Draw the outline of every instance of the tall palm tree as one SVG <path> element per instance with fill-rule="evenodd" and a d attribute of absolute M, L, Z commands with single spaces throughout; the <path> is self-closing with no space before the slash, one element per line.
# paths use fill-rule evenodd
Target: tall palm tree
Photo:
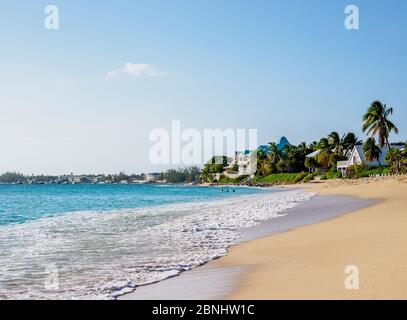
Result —
<path fill-rule="evenodd" d="M 389 135 L 392 131 L 398 135 L 398 129 L 388 118 L 393 112 L 393 108 L 387 106 L 379 101 L 374 101 L 370 106 L 366 112 L 363 117 L 363 132 L 366 132 L 372 136 L 378 135 L 378 141 L 381 149 L 386 144 L 390 151 L 390 144 L 388 140 Z"/>
<path fill-rule="evenodd" d="M 350 132 L 347 133 L 347 134 L 342 137 L 343 144 L 344 148 L 344 155 L 346 155 L 348 151 L 352 150 L 356 144 L 362 143 L 360 142 L 362 141 L 358 139 L 354 133 Z"/>
<path fill-rule="evenodd" d="M 331 149 L 331 146 L 328 139 L 326 138 L 322 138 L 318 143 L 318 147 L 321 151 L 320 152 L 316 157 L 319 164 L 321 164 L 323 168 L 328 168 L 331 163 L 330 162 L 331 156 L 333 153 Z"/>
<path fill-rule="evenodd" d="M 364 144 L 363 147 L 364 154 L 367 161 L 372 162 L 377 160 L 378 161 L 380 166 L 382 166 L 380 162 L 380 156 L 382 152 L 381 150 L 376 144 L 375 138 L 370 137 L 370 138 L 367 139 Z"/>

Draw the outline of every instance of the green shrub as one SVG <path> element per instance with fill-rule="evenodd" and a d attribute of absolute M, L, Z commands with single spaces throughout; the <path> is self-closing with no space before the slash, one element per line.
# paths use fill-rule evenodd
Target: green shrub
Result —
<path fill-rule="evenodd" d="M 368 167 L 364 163 L 357 165 L 353 165 L 348 168 L 348 172 L 347 173 L 346 178 L 361 178 L 368 177 L 371 175 L 375 175 L 386 174 L 390 172 L 392 168 L 386 167 Z"/>
<path fill-rule="evenodd" d="M 323 174 L 320 179 L 323 180 L 338 179 L 342 177 L 342 176 L 341 172 L 337 171 L 336 168 L 334 168 Z"/>
<path fill-rule="evenodd" d="M 310 181 L 314 180 L 314 179 L 316 175 L 315 173 L 311 173 L 307 175 L 302 179 L 303 184 L 304 183 L 306 183 Z"/>
<path fill-rule="evenodd" d="M 307 175 L 307 173 L 303 172 L 301 172 L 298 176 L 293 179 L 293 183 L 295 183 L 293 184 L 301 182 Z"/>
<path fill-rule="evenodd" d="M 358 178 L 368 177 L 371 175 L 375 176 L 376 175 L 385 174 L 389 173 L 390 169 L 386 167 L 366 167 L 364 168 L 359 170 L 355 172 L 354 176 L 355 176 Z"/>
<path fill-rule="evenodd" d="M 230 183 L 230 179 L 224 175 L 221 175 L 218 182 L 222 184 L 226 184 Z"/>
<path fill-rule="evenodd" d="M 257 177 L 256 176 L 255 181 L 260 182 L 274 184 L 293 184 L 298 182 L 305 177 L 306 173 L 281 173 L 279 174 L 272 174 L 262 177 Z M 302 177 L 301 179 L 299 178 Z"/>
<path fill-rule="evenodd" d="M 221 175 L 219 180 L 218 183 L 223 184 L 238 184 L 242 182 L 244 180 L 248 178 L 248 176 L 240 176 L 236 178 L 233 179 L 228 177 L 224 175 Z"/>

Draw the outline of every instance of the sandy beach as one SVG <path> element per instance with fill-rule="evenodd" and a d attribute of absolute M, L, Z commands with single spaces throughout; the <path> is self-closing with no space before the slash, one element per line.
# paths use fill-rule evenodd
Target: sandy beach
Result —
<path fill-rule="evenodd" d="M 316 192 L 319 196 L 295 208 L 288 210 L 285 217 L 264 222 L 257 227 L 243 230 L 244 236 L 241 243 L 231 248 L 228 255 L 206 265 L 184 273 L 177 277 L 151 285 L 139 288 L 134 292 L 118 299 L 293 299 L 407 299 L 407 217 L 406 213 L 407 201 L 407 177 L 395 178 L 377 178 L 353 180 L 334 180 L 304 185 L 304 189 Z M 351 290 L 345 288 L 345 279 L 350 275 L 345 273 L 345 268 L 350 265 L 357 267 L 359 272 L 359 289 Z"/>
<path fill-rule="evenodd" d="M 307 188 L 321 195 L 344 195 L 368 199 L 376 199 L 380 200 L 371 206 L 331 220 L 298 228 L 287 232 L 243 243 L 232 248 L 229 255 L 216 262 L 219 266 L 243 266 L 247 271 L 227 299 L 407 299 L 407 178 L 403 177 L 351 180 L 335 180 L 317 184 L 309 184 Z M 357 266 L 359 272 L 359 289 L 353 290 L 346 289 L 344 283 L 346 278 L 345 269 L 349 265 Z"/>
<path fill-rule="evenodd" d="M 178 276 L 153 284 L 139 287 L 132 293 L 119 297 L 119 299 L 161 299 L 165 300 L 172 299 L 223 299 L 234 293 L 241 281 L 251 269 L 250 265 L 245 264 L 245 259 L 240 263 L 229 264 L 225 258 L 220 258 L 205 265 L 183 273 Z M 285 211 L 283 215 L 277 218 L 264 221 L 255 227 L 241 229 L 242 238 L 236 248 L 240 248 L 241 244 L 256 244 L 253 240 L 288 231 L 293 229 L 327 220 L 374 205 L 379 201 L 372 199 L 363 199 L 354 197 L 339 195 L 326 195 L 322 196 L 317 196 L 294 207 Z M 294 189 L 298 188 L 294 185 Z"/>

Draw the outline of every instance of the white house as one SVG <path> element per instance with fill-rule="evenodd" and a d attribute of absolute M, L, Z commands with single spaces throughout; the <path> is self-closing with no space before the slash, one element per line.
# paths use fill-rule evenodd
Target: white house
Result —
<path fill-rule="evenodd" d="M 70 174 L 72 175 L 66 175 L 60 176 L 57 180 L 58 183 L 70 183 L 74 184 L 81 183 L 91 183 L 93 180 L 90 178 L 86 176 L 78 175 Z"/>
<path fill-rule="evenodd" d="M 236 151 L 234 158 L 228 158 L 227 166 L 224 169 L 223 174 L 230 178 L 236 178 L 242 176 L 249 176 L 253 177 L 257 169 L 257 154 L 256 150 L 246 150 L 244 151 Z"/>
<path fill-rule="evenodd" d="M 363 162 L 368 166 L 387 166 L 385 158 L 389 150 L 387 146 L 381 147 L 381 153 L 379 159 L 372 162 L 366 160 L 363 149 L 363 145 L 359 144 L 354 146 L 354 148 L 350 151 L 349 151 L 347 155 L 348 159 L 344 161 L 338 161 L 337 166 L 337 170 L 340 171 L 344 176 L 348 169 L 348 167 L 356 164 L 360 164 Z M 404 149 L 402 145 L 391 144 L 390 148 L 396 148 L 400 150 Z"/>
<path fill-rule="evenodd" d="M 155 182 L 159 180 L 161 176 L 161 173 L 147 173 L 146 172 L 145 177 L 146 182 Z"/>
<path fill-rule="evenodd" d="M 235 159 L 236 163 L 238 166 L 238 176 L 248 176 L 253 177 L 257 170 L 257 150 L 246 150 L 242 152 L 236 152 Z"/>

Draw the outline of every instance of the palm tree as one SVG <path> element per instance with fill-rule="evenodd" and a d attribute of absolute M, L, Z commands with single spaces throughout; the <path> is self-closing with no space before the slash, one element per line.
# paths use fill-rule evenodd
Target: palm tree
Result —
<path fill-rule="evenodd" d="M 328 168 L 330 165 L 331 156 L 333 153 L 331 149 L 331 146 L 328 139 L 326 138 L 321 138 L 319 142 L 318 143 L 318 149 L 321 150 L 319 154 L 316 157 L 317 162 L 324 168 Z"/>
<path fill-rule="evenodd" d="M 362 128 L 363 132 L 366 132 L 372 136 L 378 135 L 379 148 L 381 148 L 386 144 L 390 151 L 390 144 L 388 140 L 389 135 L 392 131 L 398 135 L 398 129 L 388 118 L 393 112 L 393 108 L 390 107 L 388 108 L 385 103 L 384 105 L 379 101 L 374 101 L 363 116 L 363 126 Z"/>
<path fill-rule="evenodd" d="M 298 148 L 294 146 L 286 145 L 284 148 L 284 153 L 285 157 L 284 159 L 286 163 L 286 170 L 290 172 L 291 172 L 295 171 L 299 169 L 299 164 L 301 161 L 300 159 L 301 155 L 299 152 Z M 305 162 L 303 158 L 302 163 Z"/>
<path fill-rule="evenodd" d="M 328 142 L 330 147 L 332 151 L 336 153 L 340 153 L 342 150 L 342 142 L 340 137 L 338 133 L 334 131 L 335 132 L 331 132 L 328 136 Z"/>
<path fill-rule="evenodd" d="M 276 165 L 277 170 L 281 173 L 283 173 L 283 172 L 287 166 L 285 161 L 283 160 L 279 160 Z"/>
<path fill-rule="evenodd" d="M 275 166 L 279 161 L 280 159 L 281 161 L 281 156 L 279 150 L 278 152 L 277 144 L 273 142 L 271 142 L 269 143 L 270 147 L 270 160 L 271 164 Z"/>
<path fill-rule="evenodd" d="M 257 155 L 257 174 L 262 176 L 267 175 L 270 173 L 270 165 L 268 157 L 264 151 L 262 150 L 258 150 Z"/>
<path fill-rule="evenodd" d="M 344 148 L 344 155 L 346 155 L 348 151 L 352 150 L 356 144 L 362 143 L 360 142 L 362 141 L 358 139 L 354 133 L 350 132 L 347 133 L 347 134 L 342 137 L 343 144 Z"/>
<path fill-rule="evenodd" d="M 306 158 L 304 164 L 307 169 L 308 167 L 309 172 L 311 172 L 317 167 L 317 163 L 315 159 L 316 158 Z"/>
<path fill-rule="evenodd" d="M 363 147 L 364 154 L 367 161 L 372 162 L 377 160 L 378 161 L 380 166 L 382 166 L 380 162 L 380 156 L 382 152 L 381 150 L 376 144 L 375 138 L 370 137 L 370 138 L 367 139 L 364 144 Z"/>
<path fill-rule="evenodd" d="M 392 165 L 396 168 L 397 172 L 400 172 L 401 170 L 403 158 L 403 155 L 402 151 L 396 148 L 392 148 L 387 154 L 385 159 L 387 163 L 388 163 Z"/>
<path fill-rule="evenodd" d="M 318 142 L 316 141 L 314 141 L 308 145 L 308 149 L 313 150 L 311 151 L 315 151 L 319 149 L 318 144 Z"/>
<path fill-rule="evenodd" d="M 301 142 L 298 146 L 298 151 L 302 153 L 307 154 L 309 150 L 307 146 L 306 142 Z"/>

